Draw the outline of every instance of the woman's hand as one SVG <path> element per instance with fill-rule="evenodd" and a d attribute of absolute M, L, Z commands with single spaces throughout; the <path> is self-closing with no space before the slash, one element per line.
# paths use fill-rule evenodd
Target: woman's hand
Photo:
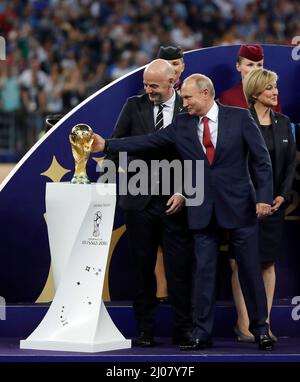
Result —
<path fill-rule="evenodd" d="M 284 197 L 280 196 L 277 196 L 273 201 L 271 208 L 271 214 L 275 213 L 280 207 L 284 202 L 285 201 Z"/>

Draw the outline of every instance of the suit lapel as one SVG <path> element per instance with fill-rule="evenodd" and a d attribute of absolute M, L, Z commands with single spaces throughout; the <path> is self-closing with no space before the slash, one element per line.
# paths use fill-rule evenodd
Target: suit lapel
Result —
<path fill-rule="evenodd" d="M 214 159 L 212 165 L 217 160 L 220 155 L 220 153 L 227 137 L 229 133 L 229 128 L 227 122 L 228 115 L 227 114 L 226 110 L 223 106 L 218 103 L 219 110 L 218 117 L 218 129 L 217 140 L 216 144 L 215 151 Z"/>
<path fill-rule="evenodd" d="M 177 92 L 176 90 L 176 95 L 174 109 L 173 117 L 172 122 L 173 122 L 177 114 L 178 114 L 184 110 L 183 106 L 182 105 L 182 99 L 178 93 Z"/>
<path fill-rule="evenodd" d="M 250 110 L 251 114 L 253 117 L 258 127 L 260 126 L 260 125 L 256 111 L 254 107 L 251 107 Z"/>
<path fill-rule="evenodd" d="M 149 99 L 149 97 L 146 93 L 143 101 L 144 101 L 140 110 L 139 111 L 140 119 L 142 122 L 144 129 L 143 129 L 145 133 L 153 133 L 155 130 L 154 121 L 153 108 L 153 104 Z"/>
<path fill-rule="evenodd" d="M 278 119 L 274 112 L 271 109 L 272 132 L 273 134 L 274 145 L 275 151 L 275 170 L 276 168 L 276 163 L 280 162 L 279 161 L 280 149 L 280 144 L 283 138 L 280 133 L 280 131 L 278 123 Z"/>
<path fill-rule="evenodd" d="M 275 156 L 275 162 L 279 163 L 278 162 L 280 151 L 280 142 L 282 139 L 280 132 L 280 130 L 278 127 L 278 119 L 272 109 L 270 112 L 272 128 L 273 140 L 274 140 Z M 257 114 L 254 108 L 251 108 L 250 110 L 253 117 L 258 126 L 260 126 L 260 125 Z"/>
<path fill-rule="evenodd" d="M 196 150 L 196 152 L 198 152 L 200 157 L 203 157 L 207 164 L 208 164 L 208 161 L 199 138 L 198 132 L 199 124 L 199 117 L 194 117 L 194 118 L 190 120 L 190 122 L 191 126 L 186 130 L 189 131 L 190 131 L 192 136 L 192 141 L 195 142 Z"/>

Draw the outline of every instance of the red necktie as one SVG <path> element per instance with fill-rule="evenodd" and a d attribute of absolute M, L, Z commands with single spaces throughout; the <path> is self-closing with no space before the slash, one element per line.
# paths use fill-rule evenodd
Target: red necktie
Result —
<path fill-rule="evenodd" d="M 212 164 L 214 158 L 215 150 L 215 149 L 211 141 L 210 129 L 209 128 L 208 121 L 208 117 L 204 116 L 202 119 L 204 128 L 203 131 L 203 144 L 206 149 L 206 155 L 209 163 Z"/>

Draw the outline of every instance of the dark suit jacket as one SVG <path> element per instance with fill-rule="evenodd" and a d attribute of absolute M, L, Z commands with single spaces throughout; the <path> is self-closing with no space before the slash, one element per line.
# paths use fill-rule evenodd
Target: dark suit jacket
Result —
<path fill-rule="evenodd" d="M 153 103 L 149 100 L 149 96 L 145 93 L 140 95 L 131 97 L 127 99 L 119 116 L 112 134 L 112 138 L 119 138 L 142 135 L 151 133 L 155 133 L 155 125 L 153 113 Z M 148 191 L 149 195 L 121 195 L 119 198 L 119 203 L 122 208 L 126 210 L 142 210 L 147 206 L 151 198 L 150 192 L 151 184 L 150 176 L 148 179 L 149 187 Z M 167 150 L 161 150 L 158 148 L 155 152 L 147 153 L 138 153 L 140 154 L 128 157 L 128 163 L 134 159 L 143 159 L 147 164 L 150 170 L 150 163 L 152 159 L 160 160 L 164 159 L 171 161 L 174 159 L 180 159 L 179 154 L 171 147 Z M 176 93 L 173 118 L 183 110 L 181 97 Z M 109 153 L 106 158 L 113 160 L 117 163 L 117 158 Z M 135 174 L 127 174 L 129 179 Z M 170 195 L 176 190 L 171 189 Z M 120 174 L 120 181 L 122 181 L 122 174 Z M 123 167 L 121 162 L 119 166 Z M 168 198 L 170 194 L 165 197 Z"/>
<path fill-rule="evenodd" d="M 196 186 L 196 173 L 195 168 L 197 160 L 204 160 L 204 200 L 201 205 L 193 206 L 187 206 L 190 229 L 203 229 L 209 224 L 214 212 L 220 226 L 231 229 L 256 224 L 256 202 L 271 204 L 273 199 L 272 172 L 270 157 L 259 129 L 249 111 L 244 109 L 219 105 L 218 130 L 218 135 L 214 161 L 210 167 L 198 137 L 197 132 L 199 117 L 193 117 L 186 113 L 179 114 L 171 125 L 155 134 L 151 134 L 147 136 L 107 140 L 106 145 L 107 152 L 114 153 L 125 151 L 132 153 L 140 152 L 170 145 L 174 146 L 184 160 L 190 160 L 193 164 L 193 170 L 191 176 L 193 186 Z M 248 156 L 250 152 L 252 157 L 256 189 L 253 187 L 248 168 Z"/>
<path fill-rule="evenodd" d="M 274 197 L 279 196 L 279 195 L 284 197 L 287 203 L 290 202 L 296 162 L 295 163 L 296 153 L 296 149 L 294 139 L 292 134 L 290 121 L 288 117 L 280 113 L 271 111 L 271 116 L 275 149 L 275 160 L 273 164 L 273 177 Z M 259 126 L 259 121 L 255 110 L 253 107 L 250 111 L 255 121 Z"/>

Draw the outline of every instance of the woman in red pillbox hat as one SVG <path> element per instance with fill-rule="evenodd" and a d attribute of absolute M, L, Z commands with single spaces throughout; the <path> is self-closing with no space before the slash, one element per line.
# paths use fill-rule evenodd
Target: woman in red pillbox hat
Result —
<path fill-rule="evenodd" d="M 231 88 L 222 92 L 219 99 L 220 103 L 230 106 L 236 106 L 244 108 L 248 108 L 248 105 L 244 95 L 243 90 L 242 82 L 246 75 L 252 70 L 262 68 L 264 64 L 264 51 L 261 45 L 241 45 L 238 52 L 238 58 L 236 63 L 236 67 L 237 71 L 241 73 L 241 80 L 238 84 Z M 279 101 L 278 104 L 272 109 L 277 112 L 281 112 L 281 107 Z"/>

